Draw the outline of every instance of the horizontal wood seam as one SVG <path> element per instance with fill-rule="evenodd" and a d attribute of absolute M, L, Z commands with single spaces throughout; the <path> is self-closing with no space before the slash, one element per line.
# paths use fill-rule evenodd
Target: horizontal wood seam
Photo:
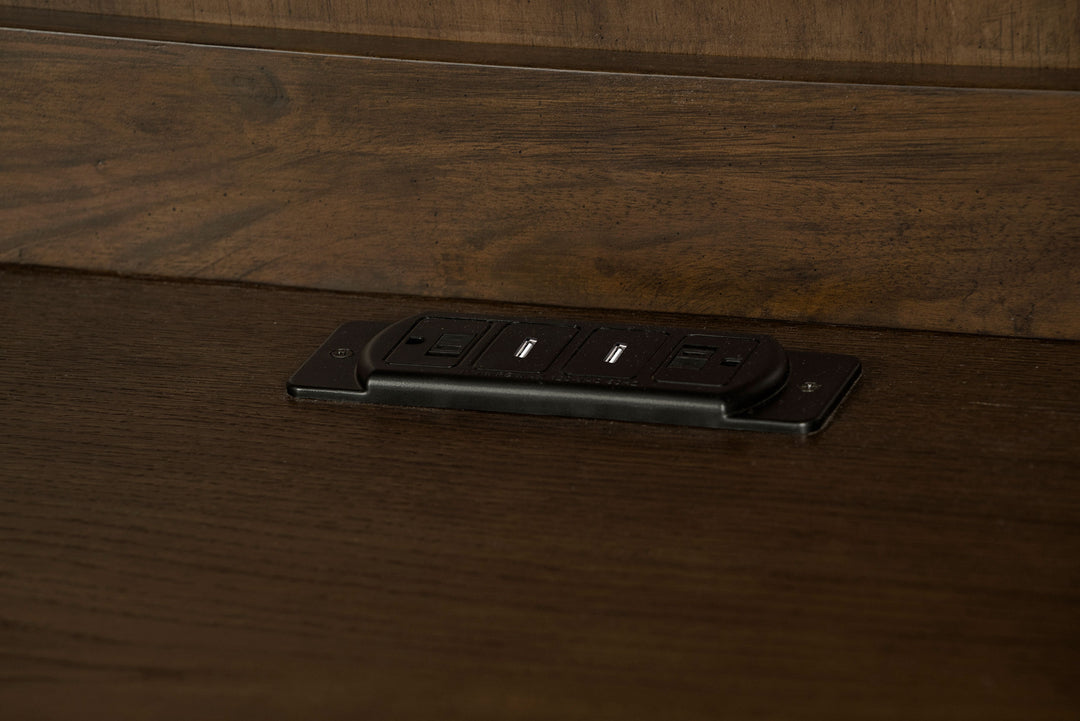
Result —
<path fill-rule="evenodd" d="M 721 78 L 882 85 L 1080 91 L 1080 70 L 1063 69 L 799 60 L 600 50 L 467 42 L 435 39 L 392 37 L 308 30 L 251 27 L 198 22 L 6 7 L 0 7 L 0 27 L 97 36 L 367 57 L 516 67 Z"/>
<path fill-rule="evenodd" d="M 598 314 L 609 314 L 620 309 L 570 307 L 551 303 L 514 302 L 481 298 L 429 297 L 414 294 L 328 289 L 277 283 L 118 271 L 110 271 L 55 265 L 23 264 L 0 261 L 0 275 L 15 276 L 53 277 L 58 282 L 77 282 L 82 278 L 87 282 L 115 280 L 157 284 L 190 285 L 292 293 L 346 296 L 358 299 L 370 299 L 381 304 L 398 302 L 411 307 L 421 307 L 426 303 L 434 307 L 449 303 L 464 303 L 479 313 L 486 307 L 492 307 L 494 315 L 507 315 L 507 305 L 512 303 L 516 314 L 530 314 L 552 318 L 570 312 L 578 315 L 592 311 Z M 781 324 L 786 328 L 812 327 L 861 332 L 906 333 L 925 335 L 928 331 L 912 328 L 813 321 L 787 321 L 780 319 L 711 315 L 716 322 L 730 322 L 734 324 Z M 1020 340 L 1015 335 L 934 330 L 934 336 L 963 338 L 968 337 Z M 1031 336 L 1024 336 L 1021 340 L 1049 342 L 1071 346 L 1080 346 L 1080 339 Z M 663 311 L 650 311 L 659 316 Z"/>

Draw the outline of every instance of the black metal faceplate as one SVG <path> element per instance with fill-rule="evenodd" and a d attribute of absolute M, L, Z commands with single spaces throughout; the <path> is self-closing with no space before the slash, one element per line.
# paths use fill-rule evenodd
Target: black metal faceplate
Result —
<path fill-rule="evenodd" d="M 786 351 L 770 336 L 663 327 L 602 325 L 556 320 L 512 319 L 432 313 L 394 323 L 352 322 L 340 326 L 288 381 L 287 390 L 295 398 L 562 416 L 804 434 L 821 430 L 861 374 L 860 362 L 853 356 L 805 351 Z"/>

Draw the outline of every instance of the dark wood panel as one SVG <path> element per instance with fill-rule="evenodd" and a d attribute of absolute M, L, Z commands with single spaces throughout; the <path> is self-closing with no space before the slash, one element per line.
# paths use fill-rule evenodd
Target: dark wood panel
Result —
<path fill-rule="evenodd" d="M 608 1 L 572 4 L 548 0 L 456 0 L 433 3 L 422 0 L 372 0 L 362 3 L 332 3 L 321 0 L 292 0 L 286 4 L 236 0 L 190 3 L 148 3 L 143 0 L 2 0 L 4 6 L 239 26 L 310 30 L 530 46 L 590 48 L 604 50 L 809 60 L 1023 67 L 1080 68 L 1080 2 L 1047 0 L 922 0 L 904 3 L 864 0 L 837 3 L 826 0 L 738 0 L 728 3 L 667 1 L 631 4 Z"/>
<path fill-rule="evenodd" d="M 9 31 L 2 34 L 0 81 L 6 93 L 0 129 L 0 260 L 125 272 L 228 279 L 350 290 L 752 316 L 1030 336 L 1080 338 L 1080 154 L 1080 94 L 779 83 L 482 67 L 201 47 Z"/>
<path fill-rule="evenodd" d="M 258 27 L 123 15 L 108 15 L 4 6 L 0 2 L 0 27 L 16 28 L 193 43 L 416 60 L 543 68 L 798 81 L 963 87 L 1080 90 L 1080 68 L 962 65 L 940 63 L 844 61 L 797 58 L 770 58 L 609 50 L 586 47 L 563 47 L 472 42 L 434 38 L 378 36 L 338 31 L 298 29 L 291 27 Z"/>
<path fill-rule="evenodd" d="M 775 334 L 789 346 L 854 353 L 864 360 L 865 377 L 826 432 L 808 439 L 738 432 L 477 413 L 294 402 L 284 394 L 284 380 L 340 320 L 389 319 L 430 308 L 547 315 L 556 309 L 67 275 L 9 268 L 0 273 L 0 459 L 0 703 L 10 717 L 68 718 L 89 709 L 111 718 L 818 718 L 1061 719 L 1080 711 L 1080 584 L 1080 344 L 613 312 L 562 311 L 571 317 L 695 324 Z"/>

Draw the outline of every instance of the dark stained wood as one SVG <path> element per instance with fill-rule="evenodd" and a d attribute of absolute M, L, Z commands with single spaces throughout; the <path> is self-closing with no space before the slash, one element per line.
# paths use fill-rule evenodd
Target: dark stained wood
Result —
<path fill-rule="evenodd" d="M 0 139 L 0 260 L 121 272 L 251 281 L 348 290 L 752 316 L 1028 336 L 1080 338 L 1080 94 L 785 83 L 500 68 L 283 53 L 9 31 L 1 33 L 0 86 L 5 88 Z"/>
<path fill-rule="evenodd" d="M 446 0 L 435 3 L 425 0 L 368 0 L 362 3 L 309 0 L 269 3 L 259 0 L 212 0 L 187 3 L 134 0 L 3 0 L 0 4 L 13 7 L 159 20 L 197 22 L 229 26 L 326 31 L 356 34 L 516 45 L 735 57 L 780 58 L 795 60 L 1080 69 L 1080 4 L 1074 0 L 922 0 L 900 3 L 877 0 L 851 0 L 841 3 L 824 0 L 736 0 L 724 2 L 668 0 L 645 3 L 621 3 L 610 0 L 571 4 L 554 0 Z"/>
<path fill-rule="evenodd" d="M 290 27 L 258 27 L 133 16 L 108 15 L 4 6 L 0 2 L 0 27 L 4 27 L 205 44 L 404 59 L 560 69 L 799 81 L 964 87 L 1080 90 L 1080 69 L 1047 66 L 961 65 L 940 63 L 845 61 L 799 58 L 741 57 L 707 54 L 687 54 L 598 49 L 591 47 L 562 47 L 469 42 L 431 38 L 377 36 L 325 30 L 303 30 Z"/>
<path fill-rule="evenodd" d="M 864 359 L 865 377 L 830 427 L 812 439 L 609 422 L 290 401 L 283 381 L 341 320 L 394 318 L 429 308 L 551 315 L 558 309 L 71 275 L 6 268 L 0 279 L 0 691 L 0 707 L 12 718 L 191 718 L 514 718 L 1062 719 L 1080 712 L 1080 484 L 1080 345 L 1073 343 L 610 312 L 560 311 L 576 317 L 681 323 L 773 333 L 789 346 L 854 353 Z"/>

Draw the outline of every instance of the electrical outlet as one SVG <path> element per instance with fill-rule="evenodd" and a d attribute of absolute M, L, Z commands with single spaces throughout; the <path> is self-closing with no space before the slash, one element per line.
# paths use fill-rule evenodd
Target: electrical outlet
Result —
<path fill-rule="evenodd" d="M 461 318 L 420 318 L 397 343 L 386 359 L 387 365 L 420 366 L 446 368 L 455 366 L 465 355 L 472 346 L 490 327 L 491 323 L 487 321 Z"/>
<path fill-rule="evenodd" d="M 756 340 L 744 337 L 695 334 L 689 334 L 684 337 L 669 358 L 655 373 L 653 377 L 660 384 L 688 385 L 720 388 L 730 383 L 745 361 L 753 355 L 758 344 Z"/>
<path fill-rule="evenodd" d="M 287 383 L 288 392 L 297 398 L 345 400 L 366 403 L 494 411 L 811 434 L 822 428 L 862 372 L 858 360 L 848 355 L 786 350 L 771 336 L 711 332 L 698 329 L 628 326 L 435 314 L 406 319 L 390 325 L 354 321 L 341 326 Z"/>

